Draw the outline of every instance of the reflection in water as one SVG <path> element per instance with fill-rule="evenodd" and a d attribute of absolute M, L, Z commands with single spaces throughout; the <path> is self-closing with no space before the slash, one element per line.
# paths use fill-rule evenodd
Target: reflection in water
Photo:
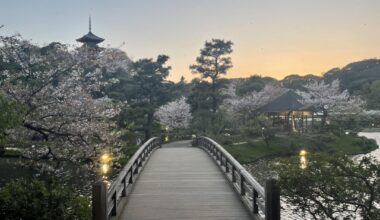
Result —
<path fill-rule="evenodd" d="M 374 139 L 379 147 L 380 145 L 380 132 L 362 132 L 358 133 L 359 136 L 363 136 L 370 139 Z M 364 155 L 364 156 L 371 156 L 375 157 L 379 162 L 380 160 L 380 148 L 377 149 L 373 151 L 368 154 Z"/>

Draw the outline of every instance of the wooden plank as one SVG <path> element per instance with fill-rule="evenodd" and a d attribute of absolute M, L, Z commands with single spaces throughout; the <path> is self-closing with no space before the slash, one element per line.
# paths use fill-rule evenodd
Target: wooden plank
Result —
<path fill-rule="evenodd" d="M 119 219 L 132 220 L 144 220 L 163 219 L 167 220 L 182 219 L 212 220 L 215 219 L 237 219 L 241 220 L 250 219 L 250 215 L 217 166 L 202 149 L 191 147 L 190 142 L 176 142 L 157 150 L 150 159 L 135 186 Z"/>

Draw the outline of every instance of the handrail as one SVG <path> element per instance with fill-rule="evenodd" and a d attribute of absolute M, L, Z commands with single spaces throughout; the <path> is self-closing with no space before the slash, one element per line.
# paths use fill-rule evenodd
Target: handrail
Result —
<path fill-rule="evenodd" d="M 199 137 L 194 140 L 194 144 L 204 149 L 214 159 L 236 191 L 244 204 L 249 211 L 253 219 L 258 220 L 280 220 L 280 191 L 274 179 L 267 180 L 265 188 L 261 186 L 241 164 L 219 144 L 213 140 L 207 137 Z"/>
<path fill-rule="evenodd" d="M 121 202 L 123 198 L 127 197 L 128 191 L 130 190 L 144 165 L 146 164 L 147 160 L 152 153 L 156 148 L 161 147 L 162 142 L 160 138 L 155 137 L 150 139 L 142 145 L 130 159 L 120 172 L 118 176 L 107 189 L 106 183 L 102 181 L 95 184 L 93 186 L 92 206 L 93 220 L 107 220 L 118 215 L 118 207 Z"/>

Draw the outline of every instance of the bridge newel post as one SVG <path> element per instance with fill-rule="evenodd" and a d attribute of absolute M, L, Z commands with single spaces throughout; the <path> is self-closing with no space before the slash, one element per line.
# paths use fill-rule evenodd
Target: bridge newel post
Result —
<path fill-rule="evenodd" d="M 101 181 L 100 181 L 92 185 L 92 219 L 95 220 L 108 220 L 107 211 L 107 186 L 105 182 Z"/>
<path fill-rule="evenodd" d="M 274 179 L 269 179 L 266 181 L 265 192 L 265 212 L 266 220 L 280 220 L 280 189 L 277 184 L 277 181 Z"/>

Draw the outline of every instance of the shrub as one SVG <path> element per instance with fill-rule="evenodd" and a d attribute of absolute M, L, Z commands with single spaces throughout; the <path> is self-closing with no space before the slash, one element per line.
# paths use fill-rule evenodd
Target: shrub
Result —
<path fill-rule="evenodd" d="M 72 190 L 64 186 L 53 180 L 43 181 L 35 179 L 31 180 L 19 179 L 15 179 L 6 184 L 4 187 L 0 188 L 0 219 L 9 220 L 18 219 L 22 219 L 26 220 L 31 219 L 49 220 L 54 219 L 60 219 L 64 220 L 69 219 L 91 219 L 90 204 L 89 198 L 79 195 Z"/>

